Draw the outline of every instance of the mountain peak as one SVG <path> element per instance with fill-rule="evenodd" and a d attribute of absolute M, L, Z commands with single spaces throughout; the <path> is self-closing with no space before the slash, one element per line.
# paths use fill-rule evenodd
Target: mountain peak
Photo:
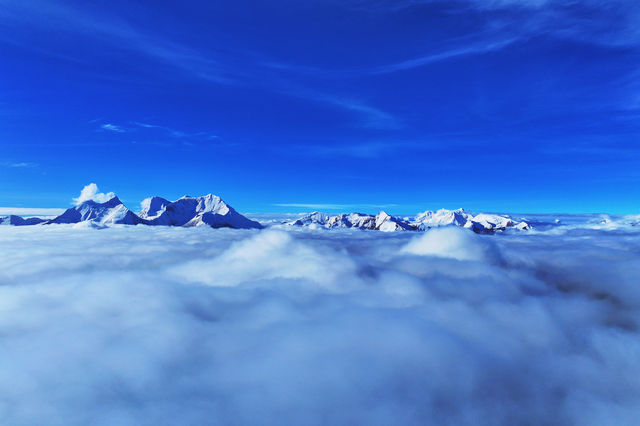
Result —
<path fill-rule="evenodd" d="M 248 219 L 229 206 L 218 196 L 211 193 L 200 197 L 184 196 L 175 201 L 169 201 L 160 197 L 151 197 L 142 202 L 143 209 L 140 214 L 141 218 L 148 224 L 153 225 L 178 226 L 199 226 L 206 225 L 216 228 L 224 227 L 237 228 L 262 228 L 259 223 Z"/>
<path fill-rule="evenodd" d="M 50 224 L 55 223 L 76 223 L 90 221 L 102 226 L 113 224 L 126 224 L 133 225 L 142 223 L 141 219 L 127 208 L 116 195 L 102 203 L 91 200 L 87 200 L 76 206 L 67 210 L 63 213 L 55 218 L 44 223 Z"/>

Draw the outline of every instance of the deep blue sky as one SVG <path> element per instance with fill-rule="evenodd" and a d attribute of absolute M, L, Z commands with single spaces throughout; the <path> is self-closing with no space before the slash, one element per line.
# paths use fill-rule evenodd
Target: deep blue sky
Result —
<path fill-rule="evenodd" d="M 154 194 L 174 199 L 183 195 L 218 194 L 240 211 L 356 210 L 407 213 L 443 207 L 481 211 L 638 213 L 640 201 L 640 1 L 467 0 L 463 1 L 396 0 L 166 1 L 7 1 L 0 6 L 0 206 L 67 207 L 83 186 L 94 181 L 104 191 L 113 191 L 136 211 L 141 199 Z"/>

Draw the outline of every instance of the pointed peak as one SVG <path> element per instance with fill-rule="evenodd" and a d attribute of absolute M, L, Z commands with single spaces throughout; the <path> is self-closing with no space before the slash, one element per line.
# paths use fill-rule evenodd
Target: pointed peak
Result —
<path fill-rule="evenodd" d="M 208 194 L 201 197 L 199 198 L 202 198 L 206 200 L 212 200 L 219 201 L 224 203 L 224 202 L 221 197 L 218 196 L 211 193 Z"/>
<path fill-rule="evenodd" d="M 113 197 L 104 203 L 102 204 L 109 205 L 114 205 L 123 204 L 121 200 L 116 196 L 114 195 Z"/>
<path fill-rule="evenodd" d="M 76 209 L 85 206 L 89 206 L 93 208 L 98 206 L 109 207 L 114 207 L 119 205 L 123 205 L 122 201 L 115 195 L 106 201 L 101 202 L 90 199 L 84 201 L 71 209 Z"/>

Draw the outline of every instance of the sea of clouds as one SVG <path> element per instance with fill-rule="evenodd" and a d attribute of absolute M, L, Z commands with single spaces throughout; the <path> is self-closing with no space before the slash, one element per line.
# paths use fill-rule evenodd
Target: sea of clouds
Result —
<path fill-rule="evenodd" d="M 94 425 L 220 424 L 372 425 L 475 424 L 637 424 L 640 410 L 640 229 L 573 229 L 481 236 L 460 228 L 443 228 L 421 233 L 289 229 L 245 230 L 127 226 L 99 230 L 65 225 L 0 228 L 0 418 L 3 424 Z"/>

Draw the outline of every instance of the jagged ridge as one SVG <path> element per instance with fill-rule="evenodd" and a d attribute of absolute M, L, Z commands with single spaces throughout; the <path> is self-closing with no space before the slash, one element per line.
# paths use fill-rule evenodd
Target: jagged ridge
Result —
<path fill-rule="evenodd" d="M 142 219 L 130 210 L 120 201 L 118 197 L 114 197 L 102 204 L 92 200 L 88 200 L 75 207 L 68 209 L 60 215 L 55 218 L 44 223 L 46 224 L 69 224 L 89 221 L 102 226 L 106 225 L 119 224 L 134 225 L 143 223 Z"/>
<path fill-rule="evenodd" d="M 15 215 L 8 215 L 10 216 L 0 217 L 0 225 L 6 225 L 21 226 L 34 225 L 42 223 L 46 221 L 45 219 L 35 217 L 27 218 L 23 218 L 19 216 Z"/>
<path fill-rule="evenodd" d="M 52 220 L 26 220 L 16 216 L 11 216 L 5 219 L 0 219 L 0 224 L 6 223 L 20 225 L 41 223 L 46 224 L 72 224 L 87 223 L 99 228 L 115 224 L 134 225 L 142 224 L 153 226 L 157 225 L 174 226 L 209 226 L 215 228 L 227 227 L 232 228 L 263 228 L 260 224 L 245 217 L 228 205 L 218 196 L 210 194 L 200 197 L 192 197 L 186 196 L 172 202 L 160 197 L 153 197 L 145 200 L 140 215 L 135 214 L 122 203 L 118 197 L 114 197 L 103 203 L 89 200 L 67 210 Z"/>
<path fill-rule="evenodd" d="M 318 212 L 308 214 L 296 220 L 284 223 L 293 226 L 305 226 L 321 228 L 353 228 L 369 230 L 377 230 L 388 232 L 402 230 L 426 230 L 434 227 L 445 226 L 458 226 L 471 229 L 477 233 L 489 233 L 514 227 L 523 230 L 531 228 L 526 222 L 517 222 L 505 216 L 481 213 L 475 216 L 461 209 L 455 210 L 442 209 L 437 211 L 426 211 L 417 215 L 412 219 L 394 217 L 383 211 L 374 216 L 360 213 L 341 214 L 333 216 Z"/>
<path fill-rule="evenodd" d="M 224 227 L 239 228 L 263 228 L 258 222 L 251 220 L 240 214 L 227 204 L 219 197 L 211 194 L 200 197 L 185 196 L 175 201 L 169 201 L 160 197 L 153 197 L 146 199 L 142 202 L 143 208 L 139 215 L 148 225 L 185 226 L 210 226 L 216 228 Z"/>

